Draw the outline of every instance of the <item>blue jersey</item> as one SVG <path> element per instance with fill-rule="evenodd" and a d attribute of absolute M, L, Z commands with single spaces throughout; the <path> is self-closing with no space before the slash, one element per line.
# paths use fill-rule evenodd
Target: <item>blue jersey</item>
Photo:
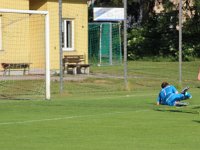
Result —
<path fill-rule="evenodd" d="M 161 104 L 168 104 L 166 102 L 171 95 L 174 94 L 178 93 L 177 89 L 172 85 L 169 85 L 167 86 L 161 90 L 158 96 L 157 101 L 158 102 Z"/>

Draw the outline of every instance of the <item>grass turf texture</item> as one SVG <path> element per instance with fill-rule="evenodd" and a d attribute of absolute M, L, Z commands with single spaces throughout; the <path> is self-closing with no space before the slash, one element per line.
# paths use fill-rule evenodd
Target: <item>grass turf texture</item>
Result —
<path fill-rule="evenodd" d="M 167 150 L 171 149 L 182 150 L 194 150 L 200 147 L 199 139 L 200 125 L 200 105 L 199 98 L 200 94 L 199 83 L 196 79 L 197 75 L 198 66 L 190 63 L 185 63 L 183 70 L 183 86 L 179 85 L 177 79 L 176 63 L 171 63 L 133 62 L 129 64 L 129 91 L 123 90 L 123 79 L 107 78 L 90 78 L 83 81 L 66 81 L 63 95 L 57 94 L 58 82 L 52 82 L 52 101 L 36 100 L 25 101 L 7 100 L 0 101 L 0 131 L 1 135 L 0 140 L 0 146 L 2 150 L 56 150 L 128 150 L 132 149 L 141 150 Z M 190 85 L 190 91 L 194 97 L 189 101 L 191 106 L 183 107 L 155 106 L 155 100 L 160 89 L 160 83 L 164 78 L 171 83 L 175 83 L 179 89 L 186 85 Z M 94 73 L 98 72 L 118 76 L 124 73 L 121 67 L 117 67 L 91 68 Z M 164 68 L 164 71 L 159 71 Z M 173 66 L 170 68 L 166 66 Z"/>

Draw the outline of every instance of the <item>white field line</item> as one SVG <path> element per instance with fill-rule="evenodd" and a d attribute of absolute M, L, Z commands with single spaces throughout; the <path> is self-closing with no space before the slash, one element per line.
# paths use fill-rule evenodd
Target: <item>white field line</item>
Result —
<path fill-rule="evenodd" d="M 92 115 L 88 115 L 72 116 L 63 117 L 53 118 L 48 118 L 44 119 L 32 120 L 21 121 L 9 122 L 4 122 L 0 123 L 0 125 L 8 125 L 23 124 L 32 123 L 39 122 L 54 121 L 60 120 L 64 120 L 78 118 L 92 117 L 97 116 L 108 115 L 112 115 L 126 113 L 131 113 L 129 112 L 134 113 L 132 112 L 137 113 L 143 112 L 150 111 L 150 109 L 145 109 L 143 110 L 128 111 L 122 112 L 113 112 L 100 114 Z M 190 107 L 200 106 L 200 105 L 190 105 L 185 108 Z M 182 108 L 184 108 L 183 106 Z"/>
<path fill-rule="evenodd" d="M 140 94 L 136 95 L 138 94 L 128 95 L 123 95 L 121 96 L 117 95 L 115 96 L 111 95 L 113 96 L 109 96 L 101 97 L 103 96 L 94 98 L 90 99 L 87 100 L 101 100 L 108 99 L 119 98 L 123 98 L 136 97 L 140 97 L 151 96 L 157 96 L 157 94 L 141 94 L 143 93 Z M 156 99 L 157 97 L 154 98 Z"/>
<path fill-rule="evenodd" d="M 129 112 L 133 113 L 132 112 L 136 113 L 148 111 L 150 110 L 135 110 L 137 111 L 133 111 L 119 112 L 113 112 L 100 114 L 92 115 L 88 115 L 72 116 L 63 117 L 55 118 L 48 118 L 44 119 L 32 120 L 21 121 L 9 122 L 1 122 L 0 125 L 9 125 L 24 124 L 30 123 L 41 122 L 51 121 L 64 120 L 78 118 L 91 117 L 95 116 L 108 115 L 112 115 L 126 113 L 131 113 Z"/>

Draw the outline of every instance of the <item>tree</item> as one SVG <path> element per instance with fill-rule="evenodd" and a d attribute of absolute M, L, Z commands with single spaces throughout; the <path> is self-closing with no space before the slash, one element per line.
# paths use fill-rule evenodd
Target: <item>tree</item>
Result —
<path fill-rule="evenodd" d="M 135 59 L 144 57 L 148 56 L 152 57 L 156 56 L 172 58 L 174 60 L 178 60 L 178 4 L 173 3 L 168 0 L 163 0 L 159 2 L 162 3 L 164 8 L 161 13 L 156 13 L 149 10 L 148 17 L 142 16 L 143 20 L 140 27 L 132 28 L 128 35 L 129 35 L 128 42 L 128 52 L 131 59 Z M 193 57 L 200 56 L 200 41 L 199 37 L 200 33 L 200 0 L 194 0 L 194 5 L 191 5 L 190 0 L 186 0 L 183 6 L 184 15 L 185 21 L 183 25 L 183 60 L 189 60 Z"/>
<path fill-rule="evenodd" d="M 172 2 L 168 0 L 128 0 L 128 11 L 127 9 L 128 17 L 128 53 L 129 59 L 136 59 L 148 56 L 153 57 L 151 56 L 169 57 L 173 59 L 178 59 L 178 4 Z M 183 60 L 188 60 L 193 57 L 196 56 L 200 57 L 200 37 L 199 39 L 200 31 L 200 0 L 185 0 L 183 4 L 184 19 L 185 21 L 183 24 Z M 123 7 L 122 0 L 96 0 L 93 6 L 98 7 Z M 155 4 L 162 5 L 163 9 L 160 13 L 156 13 L 154 9 Z M 90 16 L 91 16 L 92 9 L 90 6 Z M 89 20 L 92 21 L 92 16 Z"/>
<path fill-rule="evenodd" d="M 194 0 L 194 5 L 189 7 L 187 5 L 187 8 L 189 8 L 190 12 L 194 12 L 192 14 L 194 15 L 190 16 L 187 16 L 187 20 L 184 24 L 183 29 L 183 47 L 185 50 L 185 54 L 187 57 L 192 55 L 193 56 L 200 57 L 200 37 L 199 39 L 200 31 L 200 1 L 198 0 Z"/>

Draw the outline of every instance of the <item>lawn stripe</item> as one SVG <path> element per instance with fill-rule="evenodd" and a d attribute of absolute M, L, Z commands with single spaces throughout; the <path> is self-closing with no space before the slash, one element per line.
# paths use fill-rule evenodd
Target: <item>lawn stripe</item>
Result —
<path fill-rule="evenodd" d="M 110 96 L 107 96 L 103 97 L 103 96 L 90 99 L 91 100 L 96 100 L 109 99 L 118 98 L 122 98 L 137 97 L 142 97 L 151 96 L 155 96 L 155 98 L 156 100 L 157 97 L 156 96 L 158 96 L 158 94 L 153 94 L 139 93 L 134 93 L 134 94 L 120 95 L 122 96 L 117 95 L 113 96 L 114 95 Z M 195 92 L 197 91 L 191 93 L 193 93 L 194 94 L 199 93 L 199 91 Z"/>

